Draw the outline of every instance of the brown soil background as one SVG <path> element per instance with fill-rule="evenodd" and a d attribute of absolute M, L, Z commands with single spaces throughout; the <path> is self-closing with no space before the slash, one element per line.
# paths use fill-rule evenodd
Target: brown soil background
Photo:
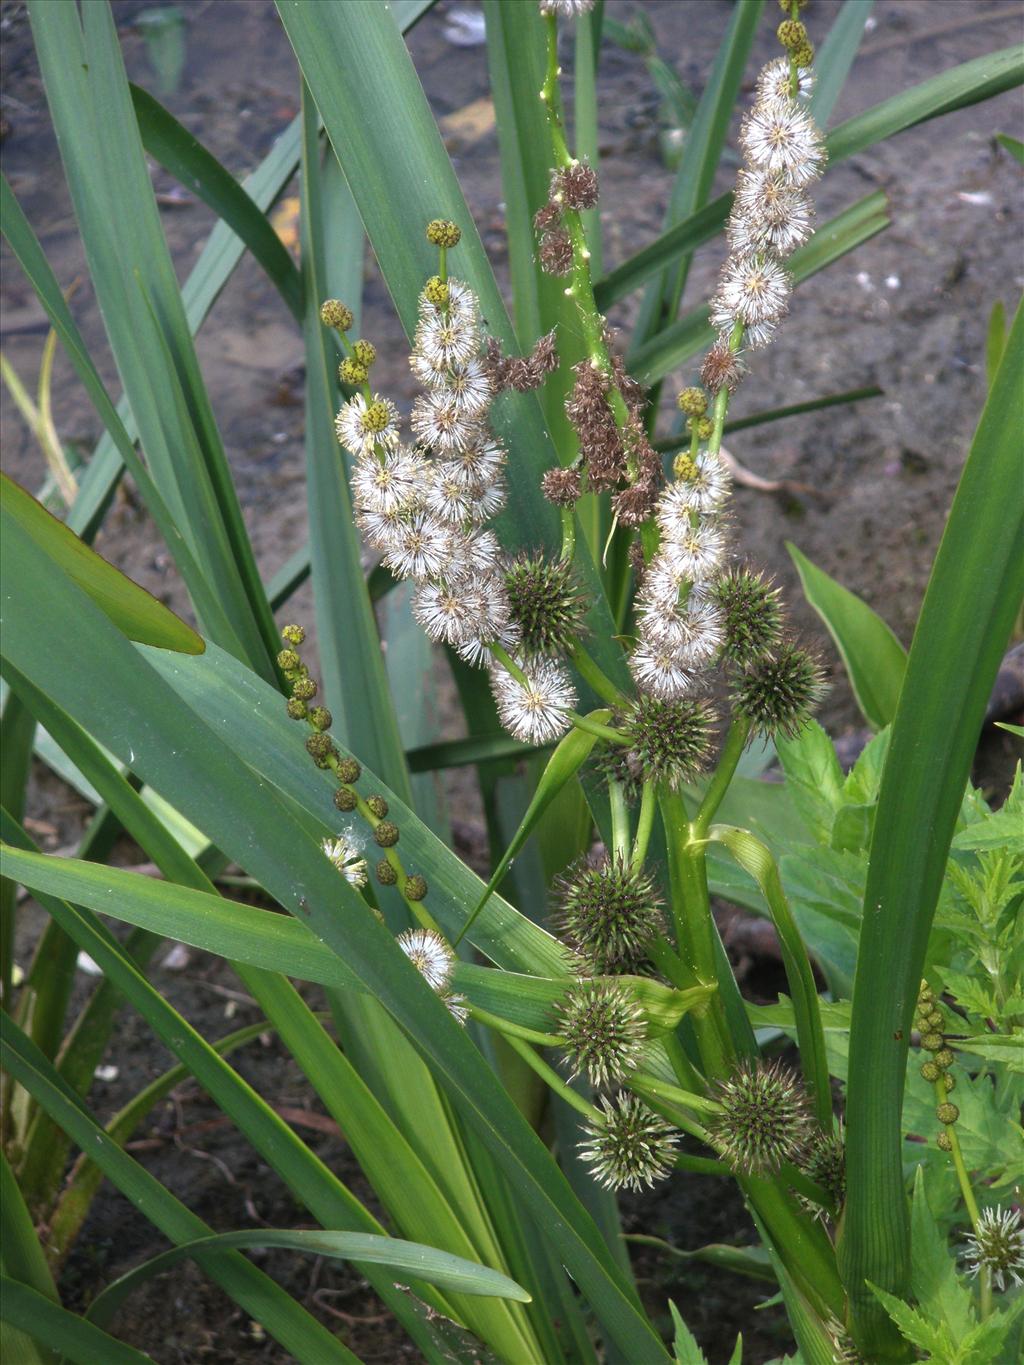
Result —
<path fill-rule="evenodd" d="M 885 190 L 893 223 L 887 232 L 801 287 L 776 345 L 759 356 L 734 408 L 735 416 L 877 382 L 886 397 L 735 434 L 728 447 L 746 467 L 765 478 L 794 480 L 814 491 L 798 497 L 736 489 L 734 530 L 749 556 L 781 579 L 799 630 L 820 645 L 836 681 L 821 718 L 834 735 L 859 724 L 856 707 L 818 619 L 803 601 L 783 543 L 788 539 L 878 609 L 907 644 L 947 512 L 985 393 L 984 344 L 989 311 L 998 298 L 1012 311 L 1023 285 L 1021 169 L 993 139 L 998 131 L 1023 136 L 1019 90 L 903 134 L 830 170 L 816 197 L 822 221 L 874 188 Z M 197 340 L 200 361 L 236 478 L 259 564 L 268 578 L 305 540 L 301 339 L 274 291 L 246 259 L 227 286 Z M 297 67 L 270 0 L 195 0 L 184 7 L 187 56 L 181 84 L 164 102 L 234 174 L 247 175 L 297 111 Z M 82 278 L 71 307 L 107 383 L 118 391 L 49 122 L 23 5 L 0 3 L 5 170 L 63 285 Z M 1024 11 L 1018 0 L 880 0 L 832 124 L 947 68 L 1021 39 Z M 200 1091 L 184 1086 L 146 1129 L 148 1167 L 216 1227 L 295 1224 L 303 1214 Z M 613 266 L 658 234 L 672 179 L 658 157 L 658 98 L 640 58 L 605 44 L 601 67 L 602 214 L 606 265 Z M 443 0 L 409 35 L 411 51 L 500 281 L 508 277 L 496 133 L 477 102 L 488 96 L 485 49 L 452 46 L 444 30 L 462 0 Z M 183 1267 L 134 1296 L 115 1327 L 159 1362 L 278 1362 L 286 1358 L 192 1268 Z M 645 1252 L 637 1266 L 653 1313 L 672 1295 L 716 1365 L 743 1326 L 747 1361 L 764 1361 L 787 1348 L 779 1313 L 753 1313 L 761 1288 L 690 1265 L 683 1269 Z M 372 1363 L 414 1359 L 357 1276 L 343 1268 L 266 1253 L 260 1263 L 342 1331 L 359 1356 Z M 627 1207 L 627 1225 L 689 1247 L 751 1235 L 742 1207 L 715 1182 L 681 1181 Z M 64 1278 L 68 1306 L 84 1305 L 101 1284 L 163 1246 L 125 1201 L 106 1185 Z M 731 14 L 731 0 L 609 0 L 608 13 L 622 20 L 641 7 L 656 30 L 660 53 L 698 94 Z M 155 968 L 157 985 L 209 1037 L 256 1017 L 223 964 L 195 954 L 182 972 Z M 113 508 L 96 547 L 138 581 L 179 608 L 185 604 L 168 555 L 136 501 L 123 497 Z M 4 353 L 32 391 L 47 328 L 43 312 L 5 246 L 1 297 Z M 106 1115 L 168 1063 L 134 1015 L 123 1014 L 108 1061 L 120 1068 L 116 1080 L 96 1083 L 93 1102 Z M 390 299 L 368 255 L 363 330 L 379 345 L 379 386 L 407 407 L 414 393 Z M 240 1071 L 277 1107 L 312 1108 L 301 1075 L 273 1043 L 237 1054 Z M 31 806 L 45 844 L 64 850 L 80 829 L 85 808 L 63 785 L 39 773 Z M 59 350 L 54 373 L 54 417 L 62 438 L 88 452 L 101 432 L 94 413 Z M 162 211 L 179 278 L 184 279 L 213 225 L 209 210 L 186 198 Z M 44 480 L 43 460 L 5 391 L 0 424 L 5 470 L 31 489 Z M 157 92 L 137 16 L 150 5 L 122 0 L 114 6 L 130 78 Z M 374 1201 L 340 1139 L 303 1127 L 301 1131 L 371 1205 Z M 698 252 L 685 307 L 704 298 L 720 261 L 721 240 Z M 838 0 L 815 0 L 807 22 L 820 39 L 838 11 Z M 775 54 L 769 4 L 750 68 Z M 307 589 L 287 611 L 300 619 L 311 615 Z M 634 309 L 629 302 L 611 316 L 627 335 Z M 473 823 L 470 792 L 459 787 L 460 816 Z M 176 187 L 156 166 L 153 185 L 165 196 Z M 665 386 L 669 395 L 693 377 L 686 371 Z M 442 677 L 440 715 L 452 716 Z"/>

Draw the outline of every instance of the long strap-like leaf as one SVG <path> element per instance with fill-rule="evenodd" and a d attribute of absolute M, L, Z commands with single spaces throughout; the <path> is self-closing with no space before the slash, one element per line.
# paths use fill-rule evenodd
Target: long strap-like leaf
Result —
<path fill-rule="evenodd" d="M 899 1352 L 899 1338 L 865 1281 L 902 1297 L 909 1281 L 909 1236 L 900 1121 L 911 1021 L 925 962 L 925 951 L 955 823 L 992 684 L 1024 590 L 1024 499 L 1021 495 L 1021 434 L 1024 429 L 1024 304 L 1018 311 L 964 468 L 931 575 L 911 648 L 882 778 L 871 849 L 853 1001 L 848 1093 L 847 1202 L 839 1254 L 861 1344 L 873 1359 L 884 1360 Z"/>

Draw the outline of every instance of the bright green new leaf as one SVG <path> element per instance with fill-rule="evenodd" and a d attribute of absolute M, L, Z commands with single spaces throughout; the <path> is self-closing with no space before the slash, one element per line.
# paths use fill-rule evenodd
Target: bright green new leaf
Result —
<path fill-rule="evenodd" d="M 29 494 L 6 475 L 0 473 L 0 513 L 4 521 L 19 524 L 39 547 L 81 587 L 128 638 L 158 648 L 189 654 L 201 654 L 206 647 L 202 638 L 166 606 L 102 558 Z"/>
<path fill-rule="evenodd" d="M 825 623 L 841 655 L 862 714 L 874 728 L 881 729 L 893 721 L 906 667 L 906 652 L 888 625 L 863 601 L 815 565 L 791 542 L 786 542 L 787 549 L 797 569 L 808 601 Z"/>

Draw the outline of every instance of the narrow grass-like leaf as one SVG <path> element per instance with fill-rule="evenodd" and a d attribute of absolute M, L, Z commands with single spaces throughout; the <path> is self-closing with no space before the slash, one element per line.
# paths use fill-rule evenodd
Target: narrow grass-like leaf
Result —
<path fill-rule="evenodd" d="M 159 648 L 191 654 L 201 653 L 205 646 L 201 637 L 165 605 L 96 553 L 29 494 L 5 475 L 0 475 L 0 510 L 4 519 L 16 521 L 36 542 L 97 604 L 117 627 L 130 639 Z"/>
<path fill-rule="evenodd" d="M 108 4 L 96 3 L 79 12 L 73 7 L 32 4 L 30 18 L 51 111 L 93 281 L 114 354 L 154 478 L 180 530 L 221 601 L 250 662 L 272 677 L 275 632 L 224 453 L 198 366 L 137 129 L 115 29 Z"/>
<path fill-rule="evenodd" d="M 769 850 L 748 831 L 729 826 L 715 825 L 709 832 L 709 837 L 724 844 L 742 867 L 757 880 L 767 903 L 778 935 L 795 1014 L 801 1063 L 806 1085 L 812 1099 L 816 1119 L 825 1133 L 832 1132 L 832 1100 L 824 1037 L 813 973 L 809 958 L 784 892 L 778 870 Z"/>
<path fill-rule="evenodd" d="M 325 220 L 315 108 L 303 86 L 302 203 L 302 279 L 305 308 L 304 335 L 306 350 L 306 425 L 305 438 L 312 577 L 322 677 L 327 705 L 337 720 L 337 734 L 352 746 L 357 743 L 365 760 L 409 802 L 411 790 L 373 612 L 360 559 L 360 545 L 333 420 L 337 389 L 333 381 L 334 347 L 319 317 L 319 304 L 328 296 L 325 259 Z M 363 236 L 353 204 L 346 193 L 344 230 L 337 245 L 350 251 L 349 272 L 361 282 Z"/>
<path fill-rule="evenodd" d="M 841 655 L 860 709 L 871 726 L 879 730 L 891 723 L 895 715 L 906 668 L 906 652 L 886 622 L 859 598 L 815 565 L 791 542 L 786 542 L 786 547 L 798 571 L 806 598 L 824 622 Z"/>
<path fill-rule="evenodd" d="M 814 60 L 813 68 L 815 81 L 810 103 L 810 111 L 817 125 L 823 129 L 827 127 L 834 107 L 856 56 L 874 0 L 845 0 Z"/>
<path fill-rule="evenodd" d="M 92 1323 L 70 1312 L 29 1286 L 5 1275 L 0 1277 L 0 1314 L 4 1321 L 27 1333 L 50 1350 L 80 1365 L 147 1365 L 152 1361 L 149 1356 L 119 1341 Z"/>
<path fill-rule="evenodd" d="M 125 1152 L 101 1127 L 78 1095 L 62 1081 L 55 1069 L 6 1014 L 0 1014 L 0 1057 L 4 1066 L 73 1140 L 152 1223 L 172 1241 L 179 1243 L 214 1234 L 212 1229 L 177 1200 L 157 1179 Z M 276 1284 L 239 1253 L 230 1251 L 200 1258 L 201 1268 L 303 1365 L 353 1365 L 354 1355 Z"/>
<path fill-rule="evenodd" d="M 32 681 L 43 679 L 61 705 L 87 710 L 91 732 L 116 752 L 130 744 L 135 748 L 134 769 L 147 781 L 159 766 L 162 790 L 229 856 L 234 857 L 341 957 L 415 1041 L 464 1119 L 476 1129 L 548 1237 L 609 1336 L 636 1362 L 665 1361 L 665 1353 L 597 1233 L 539 1141 L 463 1032 L 363 902 L 323 857 L 315 836 L 273 782 L 255 782 L 209 723 L 208 699 L 196 712 L 186 706 L 152 666 L 161 655 L 124 641 L 80 592 L 54 571 L 24 539 L 14 549 L 35 586 L 31 604 L 15 596 L 5 609 L 5 646 L 17 667 Z M 53 654 L 56 649 L 81 653 L 74 675 L 61 676 Z M 403 831 L 418 823 L 410 811 L 396 817 Z M 182 1046 L 181 1021 L 175 1023 L 172 1041 Z M 420 863 L 431 881 L 436 859 Z M 145 718 L 160 715 L 159 736 Z M 280 713 L 274 694 L 265 689 L 263 697 Z M 231 708 L 237 725 L 246 713 Z M 275 745 L 278 762 L 288 745 Z M 251 1141 L 260 1135 L 250 1124 Z"/>
<path fill-rule="evenodd" d="M 889 226 L 886 196 L 881 190 L 868 195 L 818 229 L 811 241 L 794 253 L 788 264 L 794 283 L 798 284 L 831 264 Z M 648 384 L 656 382 L 713 341 L 714 331 L 708 320 L 709 309 L 705 306 L 690 313 L 629 354 L 630 370 Z"/>
<path fill-rule="evenodd" d="M 244 1247 L 287 1249 L 307 1255 L 382 1265 L 388 1269 L 456 1292 L 529 1302 L 531 1296 L 520 1286 L 501 1273 L 430 1246 L 379 1235 L 265 1228 L 222 1233 L 180 1245 L 155 1257 L 122 1276 L 94 1299 L 86 1315 L 92 1323 L 107 1323 L 125 1298 L 152 1276 L 163 1273 L 183 1259 L 194 1259 L 197 1252 Z"/>
<path fill-rule="evenodd" d="M 883 1360 L 897 1349 L 895 1331 L 864 1282 L 869 1281 L 898 1295 L 907 1289 L 909 1269 L 909 1235 L 903 1187 L 900 1117 L 911 1019 L 948 851 L 990 689 L 1024 591 L 1024 509 L 1020 497 L 1020 433 L 1024 428 L 1024 309 L 1019 307 L 948 517 L 912 644 L 882 779 L 871 849 L 853 1001 L 848 1097 L 848 1195 L 839 1255 L 861 1348 Z"/>
<path fill-rule="evenodd" d="M 1006 328 L 1005 307 L 1002 300 L 997 300 L 991 309 L 986 336 L 986 349 L 985 353 L 987 386 L 991 388 L 998 370 L 1006 342 Z"/>
<path fill-rule="evenodd" d="M 725 434 L 763 425 L 794 416 L 883 396 L 885 391 L 877 386 L 871 385 L 865 387 L 834 394 L 753 414 L 726 422 L 724 428 Z"/>
<path fill-rule="evenodd" d="M 442 741 L 406 751 L 406 758 L 411 772 L 416 773 L 493 762 L 506 762 L 510 759 L 526 758 L 551 747 L 543 746 L 539 749 L 512 739 L 506 732 L 490 735 L 480 735 L 461 740 Z"/>
<path fill-rule="evenodd" d="M 132 83 L 130 94 L 143 145 L 148 153 L 183 185 L 204 201 L 241 239 L 276 287 L 295 318 L 301 320 L 303 301 L 299 274 L 289 253 L 267 218 L 230 173 L 163 105 L 144 89 Z"/>

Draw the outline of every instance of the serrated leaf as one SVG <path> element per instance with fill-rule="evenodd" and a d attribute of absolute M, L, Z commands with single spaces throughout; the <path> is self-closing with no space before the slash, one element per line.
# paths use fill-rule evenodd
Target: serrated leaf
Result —
<path fill-rule="evenodd" d="M 945 1324 L 934 1325 L 908 1304 L 871 1283 L 867 1282 L 869 1288 L 898 1327 L 905 1340 L 928 1353 L 928 1358 L 944 1365 L 958 1365 L 961 1358 Z"/>
<path fill-rule="evenodd" d="M 674 1302 L 669 1300 L 669 1308 L 674 1330 L 673 1348 L 676 1365 L 708 1365 L 707 1358 L 680 1314 Z"/>
<path fill-rule="evenodd" d="M 955 1340 L 964 1337 L 975 1324 L 971 1293 L 964 1281 L 957 1275 L 954 1261 L 948 1250 L 946 1237 L 940 1229 L 929 1206 L 925 1185 L 926 1179 L 924 1167 L 919 1165 L 915 1173 L 911 1213 L 911 1290 L 922 1312 L 947 1326 Z"/>
<path fill-rule="evenodd" d="M 786 783 L 789 793 L 807 828 L 817 843 L 829 844 L 834 817 L 843 802 L 843 775 L 832 741 L 818 723 L 811 719 L 795 738 L 779 736 L 776 742 L 776 750 L 786 776 Z"/>

